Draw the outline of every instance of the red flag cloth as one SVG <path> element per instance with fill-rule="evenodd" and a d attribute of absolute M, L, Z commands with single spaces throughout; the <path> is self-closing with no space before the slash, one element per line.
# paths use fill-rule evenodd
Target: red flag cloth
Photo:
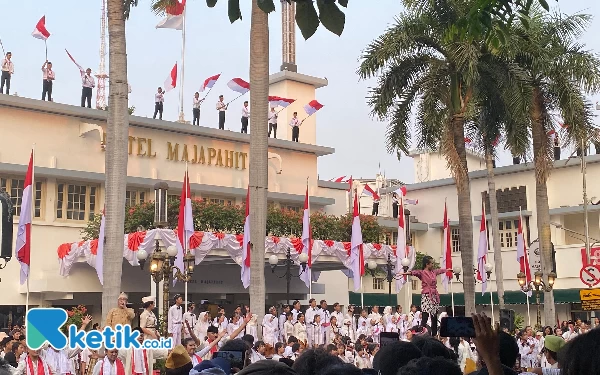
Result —
<path fill-rule="evenodd" d="M 51 35 L 46 28 L 45 23 L 45 14 L 38 22 L 35 27 L 32 33 L 32 37 L 43 40 L 47 40 L 50 36 Z"/>
<path fill-rule="evenodd" d="M 22 194 L 21 207 L 17 232 L 16 244 L 15 248 L 16 256 L 21 266 L 20 277 L 20 284 L 23 285 L 28 278 L 30 269 L 31 249 L 31 232 L 32 210 L 33 187 L 32 186 L 34 153 L 32 149 L 27 170 Z"/>
<path fill-rule="evenodd" d="M 363 191 L 362 190 L 362 195 L 366 195 L 372 197 L 374 201 L 375 200 L 380 200 L 380 196 L 368 185 L 365 185 Z"/>
<path fill-rule="evenodd" d="M 168 78 L 166 79 L 164 84 L 165 88 L 165 92 L 168 92 L 177 86 L 177 64 L 176 62 L 174 66 L 172 69 Z"/>
<path fill-rule="evenodd" d="M 250 90 L 250 86 L 248 82 L 245 81 L 240 78 L 234 78 L 226 84 L 232 90 L 237 92 L 241 94 L 245 94 L 246 93 Z"/>
<path fill-rule="evenodd" d="M 172 6 L 168 6 L 165 10 L 167 16 L 157 24 L 156 28 L 166 28 L 170 29 L 183 30 L 183 20 L 186 0 L 182 0 L 181 2 L 177 1 Z"/>
<path fill-rule="evenodd" d="M 82 73 L 84 70 L 82 66 L 78 64 L 69 52 L 65 49 L 66 52 L 68 56 L 71 60 L 78 68 Z"/>
<path fill-rule="evenodd" d="M 249 185 L 247 190 L 246 205 L 245 215 L 244 230 L 244 236 L 242 248 L 242 257 L 241 274 L 241 278 L 243 286 L 247 289 L 250 284 L 250 275 L 251 253 L 250 230 L 250 220 L 249 216 L 250 202 L 249 197 L 250 199 Z"/>
<path fill-rule="evenodd" d="M 217 74 L 206 79 L 200 89 L 200 92 L 203 92 L 206 88 L 211 89 L 219 78 L 221 74 Z"/>
<path fill-rule="evenodd" d="M 305 111 L 309 116 L 315 113 L 323 107 L 322 103 L 321 105 L 317 100 L 313 100 L 303 107 Z"/>
<path fill-rule="evenodd" d="M 482 201 L 482 217 L 480 227 L 480 232 L 478 254 L 478 258 L 477 277 L 482 283 L 482 295 L 484 295 L 487 288 L 487 274 L 485 270 L 486 259 L 488 244 L 487 233 L 486 218 L 485 207 Z"/>
<path fill-rule="evenodd" d="M 451 236 L 451 230 L 448 217 L 447 211 L 447 207 L 446 202 L 444 208 L 443 231 L 443 254 L 442 263 L 441 267 L 447 269 L 452 269 L 452 259 Z M 442 282 L 445 288 L 446 292 L 448 291 L 448 284 L 452 277 L 452 271 L 447 271 L 442 277 Z"/>

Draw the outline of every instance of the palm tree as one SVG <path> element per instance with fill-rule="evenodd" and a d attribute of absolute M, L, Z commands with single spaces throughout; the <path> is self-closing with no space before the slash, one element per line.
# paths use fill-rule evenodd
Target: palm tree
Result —
<path fill-rule="evenodd" d="M 468 10 L 468 4 L 452 0 L 445 2 L 413 1 L 408 3 L 406 12 L 397 17 L 395 24 L 367 47 L 363 54 L 358 74 L 363 79 L 379 76 L 377 87 L 371 90 L 369 101 L 373 116 L 390 121 L 387 130 L 387 150 L 391 153 L 408 153 L 410 144 L 410 123 L 413 106 L 416 111 L 416 126 L 417 148 L 443 151 L 457 187 L 461 247 L 462 269 L 467 270 L 472 269 L 474 260 L 473 243 L 473 226 L 470 196 L 470 184 L 466 159 L 465 136 L 465 125 L 474 96 L 475 83 L 478 79 L 478 67 L 480 48 L 477 43 L 465 41 L 447 32 L 449 25 L 453 25 Z M 467 314 L 475 312 L 475 281 L 467 276 L 464 280 L 465 306 Z"/>
<path fill-rule="evenodd" d="M 102 299 L 102 320 L 104 321 L 109 310 L 116 306 L 118 296 L 121 290 L 123 234 L 124 230 L 126 184 L 128 153 L 128 133 L 129 119 L 125 22 L 132 0 L 107 0 L 107 9 L 109 40 L 109 104 L 106 133 L 107 139 L 105 156 L 106 194 L 105 204 L 106 216 L 104 259 L 104 281 Z"/>
<path fill-rule="evenodd" d="M 536 208 L 542 267 L 546 283 L 548 274 L 553 270 L 547 183 L 553 161 L 551 139 L 548 135 L 557 121 L 552 115 L 560 115 L 566 127 L 565 133 L 562 138 L 572 145 L 579 145 L 583 139 L 587 143 L 590 138 L 595 138 L 592 120 L 591 105 L 584 96 L 582 90 L 587 93 L 596 92 L 600 86 L 600 59 L 594 54 L 586 50 L 584 45 L 580 44 L 579 39 L 592 18 L 588 15 L 578 14 L 567 16 L 558 14 L 552 15 L 542 14 L 538 11 L 532 15 L 529 26 L 515 25 L 511 42 L 506 44 L 505 51 L 506 55 L 521 65 L 527 74 L 528 82 L 531 88 L 528 103 L 536 178 Z M 544 298 L 544 313 L 546 323 L 555 321 L 555 306 L 552 292 L 546 292 Z"/>

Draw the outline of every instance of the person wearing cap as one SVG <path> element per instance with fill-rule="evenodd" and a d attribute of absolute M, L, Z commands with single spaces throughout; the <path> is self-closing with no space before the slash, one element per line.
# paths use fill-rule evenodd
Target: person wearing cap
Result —
<path fill-rule="evenodd" d="M 183 310 L 181 306 L 183 302 L 183 298 L 180 294 L 176 294 L 174 297 L 175 304 L 169 308 L 168 317 L 168 332 L 173 339 L 174 345 L 181 345 L 181 338 L 183 327 Z"/>
<path fill-rule="evenodd" d="M 187 312 L 183 313 L 183 317 L 184 321 L 188 322 L 190 327 L 195 327 L 197 321 L 197 317 L 194 313 L 195 306 L 194 302 L 190 302 L 188 303 Z M 183 335 L 184 339 L 191 338 L 190 329 L 189 331 L 184 323 L 183 330 Z"/>
<path fill-rule="evenodd" d="M 158 322 L 153 310 L 155 306 L 155 296 L 149 296 L 147 297 L 143 297 L 142 300 L 144 311 L 140 315 L 140 327 L 143 332 L 144 339 L 160 339 L 157 330 L 157 326 Z"/>
<path fill-rule="evenodd" d="M 560 337 L 552 335 L 547 335 L 544 341 L 543 352 L 549 367 L 545 367 L 537 368 L 532 369 L 532 373 L 542 375 L 559 375 L 561 372 L 558 366 L 558 354 L 561 350 L 566 344 L 565 340 Z"/>
<path fill-rule="evenodd" d="M 110 310 L 107 316 L 105 325 L 114 329 L 118 324 L 125 325 L 131 325 L 132 320 L 135 316 L 135 311 L 131 308 L 127 308 L 128 297 L 127 294 L 122 292 L 118 298 L 118 306 Z"/>

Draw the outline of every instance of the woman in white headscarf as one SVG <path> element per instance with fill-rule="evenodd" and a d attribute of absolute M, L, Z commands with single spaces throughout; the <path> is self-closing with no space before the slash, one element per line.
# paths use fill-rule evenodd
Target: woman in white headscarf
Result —
<path fill-rule="evenodd" d="M 198 319 L 194 327 L 194 332 L 197 337 L 202 341 L 206 339 L 207 335 L 207 330 L 211 323 L 210 321 L 210 317 L 209 312 L 201 312 L 199 315 Z"/>
<path fill-rule="evenodd" d="M 387 305 L 384 309 L 384 313 L 382 319 L 383 319 L 384 327 L 385 332 L 396 332 L 395 316 L 392 313 L 392 307 Z"/>
<path fill-rule="evenodd" d="M 277 331 L 276 327 L 278 326 L 278 322 L 277 317 L 270 313 L 264 316 L 262 324 L 263 328 L 263 341 L 267 344 L 274 346 L 277 341 Z"/>
<path fill-rule="evenodd" d="M 408 316 L 405 314 L 401 314 L 398 319 L 397 324 L 396 324 L 400 339 L 405 339 L 406 337 L 406 332 L 409 328 Z"/>

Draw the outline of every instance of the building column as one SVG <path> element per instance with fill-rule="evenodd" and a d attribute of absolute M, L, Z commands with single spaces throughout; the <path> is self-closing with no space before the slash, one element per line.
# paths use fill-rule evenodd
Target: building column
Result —
<path fill-rule="evenodd" d="M 564 245 L 566 242 L 566 235 L 564 230 L 553 225 L 550 226 L 551 232 L 552 243 L 556 246 Z M 550 221 L 564 226 L 565 221 L 563 215 L 558 215 L 556 216 L 551 216 Z M 531 219 L 530 222 L 531 224 Z"/>

